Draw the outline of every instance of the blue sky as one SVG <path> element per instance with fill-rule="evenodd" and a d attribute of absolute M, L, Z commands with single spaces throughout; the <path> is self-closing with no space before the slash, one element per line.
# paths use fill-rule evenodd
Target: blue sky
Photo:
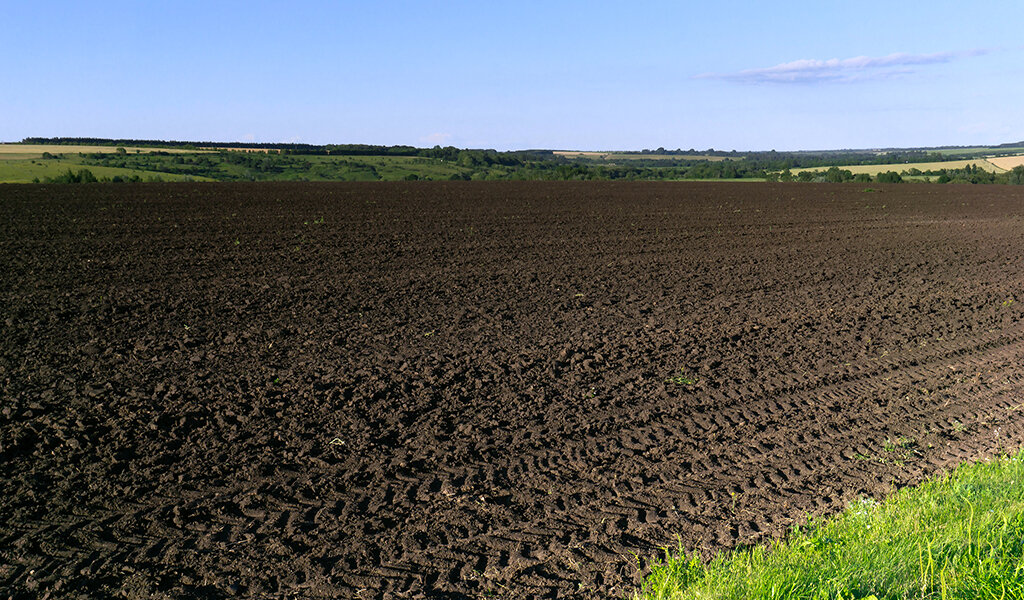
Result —
<path fill-rule="evenodd" d="M 1024 140 L 1024 2 L 984 2 L 643 2 L 560 1 L 480 2 L 390 1 L 202 2 L 19 2 L 0 0 L 0 142 L 31 136 L 433 145 L 498 148 L 611 149 L 671 148 L 780 150 L 985 144 Z"/>

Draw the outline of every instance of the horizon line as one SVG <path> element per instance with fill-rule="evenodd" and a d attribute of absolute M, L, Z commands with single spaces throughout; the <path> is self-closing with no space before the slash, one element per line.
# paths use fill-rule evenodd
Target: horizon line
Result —
<path fill-rule="evenodd" d="M 610 154 L 615 153 L 738 153 L 816 153 L 839 152 L 883 152 L 901 150 L 932 150 L 1011 147 L 1015 145 L 1024 146 L 1024 140 L 989 144 L 978 144 L 966 145 L 952 144 L 933 146 L 892 146 L 829 148 L 819 148 L 792 150 L 764 149 L 720 149 L 712 146 L 705 149 L 694 148 L 684 149 L 680 146 L 674 149 L 664 147 L 635 149 L 590 149 L 548 148 L 538 147 L 498 150 L 493 147 L 460 147 L 449 145 L 420 146 L 409 144 L 378 144 L 362 142 L 339 142 L 317 143 L 294 141 L 208 141 L 164 139 L 126 138 L 109 138 L 85 136 L 56 136 L 52 137 L 30 136 L 14 142 L 0 141 L 0 145 L 47 145 L 42 143 L 27 142 L 26 140 L 91 140 L 96 142 L 125 143 L 141 142 L 223 148 L 232 146 L 256 148 L 289 147 L 364 146 L 387 148 L 405 147 L 421 150 L 427 150 L 437 147 L 464 150 L 506 152 L 527 152 L 536 151 L 553 152 Z M 86 143 L 74 144 L 65 142 L 51 145 L 89 145 Z"/>

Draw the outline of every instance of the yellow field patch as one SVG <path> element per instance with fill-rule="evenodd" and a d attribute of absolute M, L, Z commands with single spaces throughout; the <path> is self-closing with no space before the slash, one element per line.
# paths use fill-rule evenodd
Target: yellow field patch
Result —
<path fill-rule="evenodd" d="M 1018 166 L 1024 166 L 1024 155 L 1019 155 L 1017 156 L 993 157 L 987 159 L 987 161 L 1004 170 L 1010 170 Z"/>
<path fill-rule="evenodd" d="M 235 147 L 216 147 L 212 148 L 208 147 L 204 147 L 204 150 L 218 150 L 238 152 L 261 153 L 276 153 L 280 154 L 282 150 L 269 148 L 257 148 Z"/>
<path fill-rule="evenodd" d="M 860 165 L 838 166 L 842 170 L 847 170 L 855 174 L 867 173 L 874 176 L 880 173 L 892 171 L 899 173 L 914 168 L 924 171 L 946 169 L 961 169 L 969 165 L 975 165 L 979 168 L 987 171 L 999 173 L 1009 170 L 982 159 L 969 159 L 965 160 L 919 163 L 900 163 L 873 165 Z M 812 168 L 793 170 L 794 174 L 804 171 L 821 172 L 827 171 L 830 167 L 816 167 Z"/>
<path fill-rule="evenodd" d="M 712 162 L 725 160 L 729 157 L 707 155 L 685 154 L 640 154 L 617 152 L 579 151 L 553 151 L 553 154 L 567 158 L 586 158 L 600 160 L 677 160 L 704 160 Z M 737 156 L 736 160 L 743 157 Z"/>
<path fill-rule="evenodd" d="M 116 153 L 116 146 L 68 145 L 44 145 L 22 144 L 0 144 L 0 160 L 31 158 L 40 158 L 43 152 L 48 152 L 52 154 L 87 153 Z M 159 152 L 176 153 L 193 153 L 202 151 L 173 148 L 125 147 L 126 152 L 134 154 L 137 150 L 141 153 Z"/>
<path fill-rule="evenodd" d="M 569 158 L 588 158 L 605 159 L 612 153 L 606 152 L 582 151 L 553 151 L 553 154 Z"/>

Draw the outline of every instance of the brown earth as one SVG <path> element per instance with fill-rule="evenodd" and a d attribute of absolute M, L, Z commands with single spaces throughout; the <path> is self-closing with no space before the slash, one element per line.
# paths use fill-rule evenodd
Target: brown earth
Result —
<path fill-rule="evenodd" d="M 175 184 L 0 187 L 0 585 L 11 597 L 422 597 L 605 598 L 631 595 L 649 558 L 676 543 L 706 553 L 780 534 L 811 515 L 833 513 L 858 496 L 877 497 L 961 461 L 1019 448 L 1024 437 L 1024 190 L 1018 188 L 906 185 L 864 190 L 860 185 L 614 183 L 410 184 Z"/>

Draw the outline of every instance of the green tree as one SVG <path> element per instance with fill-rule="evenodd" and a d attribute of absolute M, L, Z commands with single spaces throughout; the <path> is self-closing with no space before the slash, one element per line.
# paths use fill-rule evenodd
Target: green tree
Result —
<path fill-rule="evenodd" d="M 44 183 L 94 183 L 98 181 L 94 174 L 89 169 L 81 169 L 76 173 L 69 169 L 66 172 L 53 178 L 45 178 Z"/>
<path fill-rule="evenodd" d="M 852 171 L 847 170 L 832 166 L 825 173 L 825 180 L 832 183 L 839 183 L 852 180 L 853 176 Z"/>
<path fill-rule="evenodd" d="M 458 153 L 457 164 L 464 167 L 474 167 L 480 165 L 482 161 L 476 152 L 468 150 L 463 150 Z"/>

